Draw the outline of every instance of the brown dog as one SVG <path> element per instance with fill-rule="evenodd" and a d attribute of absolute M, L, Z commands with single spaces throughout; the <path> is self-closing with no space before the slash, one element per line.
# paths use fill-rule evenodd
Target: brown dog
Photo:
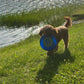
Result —
<path fill-rule="evenodd" d="M 50 25 L 46 25 L 40 30 L 39 34 L 40 36 L 44 35 L 48 35 L 49 36 L 54 35 L 56 37 L 57 41 L 57 46 L 52 50 L 47 52 L 47 55 L 51 55 L 56 51 L 58 50 L 58 44 L 61 40 L 62 38 L 63 40 L 65 45 L 65 49 L 68 48 L 69 35 L 68 34 L 68 28 L 72 26 L 72 21 L 70 17 L 64 17 L 66 21 L 64 25 L 63 26 L 55 27 L 54 29 L 54 27 Z"/>

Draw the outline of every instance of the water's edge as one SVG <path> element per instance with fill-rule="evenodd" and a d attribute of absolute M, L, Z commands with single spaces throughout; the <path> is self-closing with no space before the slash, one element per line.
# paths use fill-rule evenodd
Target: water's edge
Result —
<path fill-rule="evenodd" d="M 14 44 L 15 43 L 20 42 L 20 41 L 25 39 L 32 35 L 38 34 L 40 30 L 43 26 L 45 24 L 39 24 L 39 26 L 35 26 L 28 28 L 26 28 L 23 26 L 19 28 L 14 28 L 16 29 L 12 28 L 14 29 L 8 29 L 4 27 L 2 28 L 0 28 L 0 47 L 3 47 Z M 75 24 L 83 23 L 84 21 L 84 20 L 79 20 L 81 21 L 74 21 L 72 22 L 73 26 Z"/>

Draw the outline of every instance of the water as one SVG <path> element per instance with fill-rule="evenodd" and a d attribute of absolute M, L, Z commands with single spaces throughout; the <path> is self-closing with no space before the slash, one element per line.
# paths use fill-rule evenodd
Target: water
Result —
<path fill-rule="evenodd" d="M 10 29 L 7 29 L 4 27 L 0 29 L 0 47 L 2 47 L 10 45 L 18 42 L 27 38 L 32 35 L 38 34 L 40 29 L 42 28 L 42 24 L 41 26 L 34 26 L 29 28 L 25 28 L 24 26 L 19 28 L 15 28 L 14 30 L 14 28 Z"/>
<path fill-rule="evenodd" d="M 0 14 L 12 13 L 19 12 L 24 11 L 22 10 L 27 11 L 25 10 L 29 11 L 32 10 L 36 8 L 38 8 L 45 7 L 43 8 L 47 7 L 54 6 L 54 7 L 62 5 L 64 5 L 66 1 L 66 4 L 68 0 L 0 0 Z M 0 31 L 0 47 L 2 47 L 10 45 L 25 39 L 26 37 L 27 39 L 30 35 L 34 34 L 32 35 L 37 34 L 38 34 L 39 30 L 42 28 L 43 24 L 38 25 L 40 26 L 35 26 L 28 28 L 26 28 L 23 26 L 19 28 L 13 28 L 9 29 L 5 28 L 5 26 L 2 28 L 1 26 Z M 69 3 L 71 3 L 75 1 L 75 3 L 82 3 L 84 0 L 69 0 Z"/>
<path fill-rule="evenodd" d="M 44 7 L 57 6 L 64 5 L 66 3 L 73 3 L 71 2 L 75 3 L 73 2 L 78 3 L 83 3 L 84 1 L 84 0 L 0 0 L 0 14 L 12 13 L 19 12 L 24 11 L 22 10 L 27 11 L 25 10 L 29 11 L 32 10 L 36 8 L 40 8 L 43 7 L 46 8 Z"/>

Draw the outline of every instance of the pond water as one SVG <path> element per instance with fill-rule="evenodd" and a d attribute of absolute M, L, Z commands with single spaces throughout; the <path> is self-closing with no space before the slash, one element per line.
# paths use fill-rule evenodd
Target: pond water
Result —
<path fill-rule="evenodd" d="M 27 28 L 23 26 L 19 28 L 16 28 L 8 29 L 4 27 L 2 28 L 0 28 L 0 47 L 2 47 L 10 45 L 25 39 L 32 35 L 38 34 L 40 29 L 42 28 L 42 25 L 38 26 L 34 26 L 29 28 Z"/>
<path fill-rule="evenodd" d="M 25 12 L 27 10 L 28 11 L 32 10 L 36 8 L 46 7 L 55 6 L 55 7 L 58 6 L 65 4 L 66 3 L 63 1 L 67 1 L 66 2 L 69 1 L 69 3 L 73 2 L 80 3 L 81 2 L 82 4 L 83 0 L 4 0 L 0 0 L 0 14 L 1 14 L 11 13 L 20 12 L 24 10 Z M 30 35 L 34 34 L 38 34 L 39 31 L 43 25 L 43 24 L 38 25 L 40 26 L 35 26 L 28 28 L 27 28 L 23 26 L 19 28 L 13 28 L 9 29 L 5 27 L 5 26 L 0 28 L 0 47 L 2 47 L 10 45 L 25 39 L 26 37 L 27 39 Z"/>
<path fill-rule="evenodd" d="M 64 5 L 66 3 L 73 3 L 71 2 L 75 3 L 73 2 L 78 3 L 83 3 L 84 1 L 84 0 L 0 0 L 0 14 L 12 13 L 19 12 L 24 10 L 25 12 L 25 10 L 29 11 L 33 9 L 38 8 L 44 7 L 45 9 L 45 7 L 56 6 Z"/>

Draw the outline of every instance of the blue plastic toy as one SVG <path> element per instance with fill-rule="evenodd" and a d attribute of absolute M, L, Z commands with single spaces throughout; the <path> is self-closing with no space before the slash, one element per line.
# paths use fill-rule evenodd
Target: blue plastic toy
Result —
<path fill-rule="evenodd" d="M 52 50 L 56 47 L 57 43 L 56 37 L 52 35 L 53 36 L 42 36 L 40 40 L 40 45 L 43 49 L 48 51 Z"/>

